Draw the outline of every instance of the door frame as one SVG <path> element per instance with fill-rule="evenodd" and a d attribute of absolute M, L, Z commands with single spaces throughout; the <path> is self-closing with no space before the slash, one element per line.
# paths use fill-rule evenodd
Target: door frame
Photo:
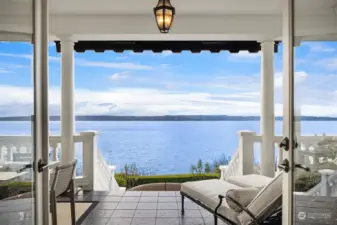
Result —
<path fill-rule="evenodd" d="M 294 23 L 294 4 L 295 0 L 283 0 L 282 24 L 283 28 L 282 30 L 283 52 L 283 122 L 283 136 L 289 138 L 289 150 L 287 151 L 283 150 L 283 158 L 288 160 L 290 169 L 288 173 L 284 172 L 283 178 L 282 209 L 282 225 L 293 225 L 293 194 L 294 160 L 294 139 L 295 141 L 294 116 L 294 46 L 295 42 Z"/>
<path fill-rule="evenodd" d="M 48 64 L 49 60 L 48 58 L 49 26 L 49 0 L 33 0 L 33 29 L 32 42 L 34 49 L 33 65 L 34 91 L 34 127 L 33 137 L 34 141 L 34 162 L 33 166 L 35 186 L 35 202 L 34 221 L 36 225 L 49 225 L 49 173 L 48 169 L 41 172 L 39 172 L 39 168 L 38 161 L 41 159 L 44 164 L 48 164 L 49 156 L 49 114 L 48 110 L 49 102 L 48 104 L 49 74 Z"/>

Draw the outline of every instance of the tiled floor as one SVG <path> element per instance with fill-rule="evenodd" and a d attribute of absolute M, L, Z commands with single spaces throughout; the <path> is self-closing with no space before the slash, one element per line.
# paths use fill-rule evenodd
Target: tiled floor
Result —
<path fill-rule="evenodd" d="M 88 194 L 80 195 L 76 196 L 76 201 L 92 202 L 96 202 L 96 207 L 88 215 L 81 225 L 213 225 L 214 221 L 212 215 L 191 201 L 185 198 L 185 214 L 183 217 L 180 212 L 181 206 L 181 198 L 179 192 L 130 192 L 125 192 L 124 196 L 119 196 L 113 195 L 107 192 L 95 192 Z M 31 225 L 31 215 L 32 201 L 28 199 L 22 199 L 13 201 L 0 201 L 0 224 L 13 225 Z M 226 224 L 219 221 L 219 225 Z M 68 202 L 68 199 L 63 200 Z"/>
<path fill-rule="evenodd" d="M 33 200 L 31 199 L 21 199 L 17 200 L 5 201 L 0 201 L 0 224 L 13 225 L 31 225 L 32 223 L 32 214 Z"/>
<path fill-rule="evenodd" d="M 86 197 L 86 200 L 98 200 L 101 201 L 82 224 L 84 225 L 214 225 L 214 220 L 212 215 L 191 201 L 185 198 L 185 215 L 181 217 L 181 198 L 179 192 L 126 192 L 124 196 L 113 196 L 108 193 L 100 193 L 96 192 Z M 219 221 L 218 225 L 223 225 L 222 221 Z"/>

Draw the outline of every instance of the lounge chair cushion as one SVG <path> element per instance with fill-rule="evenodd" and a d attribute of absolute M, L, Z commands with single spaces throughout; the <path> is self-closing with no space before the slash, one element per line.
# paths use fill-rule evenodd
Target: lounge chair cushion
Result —
<path fill-rule="evenodd" d="M 270 209 L 272 205 L 276 203 L 277 200 L 280 200 L 282 193 L 283 172 L 275 176 L 275 178 L 259 192 L 259 193 L 251 202 L 247 207 L 248 210 L 257 218 Z M 246 225 L 251 224 L 252 220 L 250 216 L 246 213 L 242 211 L 238 217 L 239 220 L 242 225 Z"/>
<path fill-rule="evenodd" d="M 186 182 L 181 185 L 181 192 L 182 192 L 194 199 L 201 202 L 201 203 L 209 208 L 214 211 L 219 202 L 218 194 L 225 196 L 229 190 L 234 189 L 238 189 L 242 188 L 235 185 L 225 181 L 218 179 L 210 179 L 212 180 L 194 181 L 190 182 Z M 225 217 L 229 220 L 234 223 L 238 223 L 238 218 L 237 220 L 238 213 L 231 209 L 230 208 L 225 200 L 224 200 L 221 206 L 219 207 L 218 212 L 221 215 Z"/>
<path fill-rule="evenodd" d="M 248 205 L 260 191 L 258 188 L 254 188 L 253 187 L 249 188 L 231 189 L 228 192 L 227 190 L 226 196 L 230 197 L 235 200 L 239 203 L 244 207 L 248 206 Z M 228 206 L 236 212 L 240 213 L 241 211 L 242 213 L 242 208 L 241 208 L 234 203 L 229 199 L 226 199 Z"/>
<path fill-rule="evenodd" d="M 253 187 L 257 188 L 261 190 L 263 188 L 273 180 L 273 178 L 257 174 L 248 174 L 250 175 L 232 176 L 228 177 L 227 180 L 229 182 L 238 186 L 247 188 L 249 187 Z"/>

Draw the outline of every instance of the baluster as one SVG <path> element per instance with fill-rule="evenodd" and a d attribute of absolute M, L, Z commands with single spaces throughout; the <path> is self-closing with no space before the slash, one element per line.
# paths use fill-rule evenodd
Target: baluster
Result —
<path fill-rule="evenodd" d="M 329 180 L 328 180 L 330 175 L 334 173 L 334 171 L 332 170 L 327 169 L 325 170 L 319 170 L 319 172 L 321 175 L 321 186 L 320 195 L 323 196 L 327 196 L 327 197 L 331 196 L 331 189 L 329 184 Z"/>
<path fill-rule="evenodd" d="M 57 161 L 58 160 L 57 156 L 58 144 L 57 142 L 53 142 L 51 143 L 50 144 L 50 145 L 52 149 L 52 159 L 53 161 Z"/>
<path fill-rule="evenodd" d="M 12 161 L 13 159 L 13 154 L 12 149 L 9 145 L 7 148 L 7 161 Z"/>
<path fill-rule="evenodd" d="M 1 145 L 0 152 L 0 161 L 4 161 L 4 150 L 2 146 Z"/>

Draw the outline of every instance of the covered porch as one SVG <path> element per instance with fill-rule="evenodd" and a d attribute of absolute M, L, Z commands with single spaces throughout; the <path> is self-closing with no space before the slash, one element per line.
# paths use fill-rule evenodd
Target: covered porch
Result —
<path fill-rule="evenodd" d="M 67 163 L 75 158 L 75 143 L 81 143 L 83 160 L 81 175 L 75 178 L 75 184 L 83 190 L 77 194 L 77 201 L 89 201 L 98 205 L 81 224 L 114 224 L 118 221 L 123 224 L 213 224 L 213 216 L 192 203 L 188 204 L 186 217 L 182 219 L 179 213 L 179 192 L 129 192 L 119 186 L 114 176 L 116 167 L 108 164 L 99 151 L 97 144 L 98 131 L 87 131 L 75 134 L 75 121 L 74 80 L 76 75 L 74 53 L 90 50 L 97 52 L 111 51 L 120 52 L 127 50 L 138 52 L 150 49 L 154 52 L 171 51 L 178 53 L 185 50 L 197 53 L 204 50 L 212 52 L 228 51 L 234 54 L 243 51 L 261 54 L 261 84 L 260 89 L 261 109 L 260 134 L 250 131 L 238 131 L 239 141 L 237 149 L 228 165 L 221 166 L 221 179 L 226 180 L 227 177 L 255 173 L 254 168 L 255 161 L 254 150 L 256 142 L 260 145 L 259 174 L 273 178 L 277 172 L 276 164 L 281 164 L 283 159 L 281 150 L 276 147 L 283 138 L 275 135 L 274 82 L 274 55 L 282 41 L 282 30 L 287 28 L 282 21 L 287 16 L 281 0 L 261 0 L 257 1 L 233 0 L 218 0 L 210 2 L 199 0 L 178 1 L 173 3 L 177 10 L 177 15 L 170 34 L 159 34 L 154 20 L 152 9 L 158 2 L 153 0 L 127 2 L 116 0 L 112 1 L 102 0 L 97 1 L 81 0 L 50 0 L 49 11 L 42 20 L 49 21 L 49 42 L 55 41 L 57 50 L 61 55 L 61 136 L 50 136 L 46 133 L 51 151 L 51 160 Z M 335 20 L 335 1 L 297 0 L 298 15 L 296 30 L 296 44 L 306 41 L 327 40 L 335 40 L 337 32 Z M 27 1 L 9 1 L 0 4 L 0 40 L 30 42 L 33 28 L 32 22 L 31 3 Z M 31 153 L 31 136 L 2 136 L 0 140 L 0 159 L 13 166 L 25 164 L 15 163 L 16 154 Z M 304 152 L 314 143 L 323 139 L 334 139 L 334 134 L 323 137 L 314 136 L 298 137 Z M 321 173 L 326 185 L 315 193 L 332 193 L 333 189 L 329 184 L 326 173 Z M 308 160 L 305 156 L 302 160 Z"/>

